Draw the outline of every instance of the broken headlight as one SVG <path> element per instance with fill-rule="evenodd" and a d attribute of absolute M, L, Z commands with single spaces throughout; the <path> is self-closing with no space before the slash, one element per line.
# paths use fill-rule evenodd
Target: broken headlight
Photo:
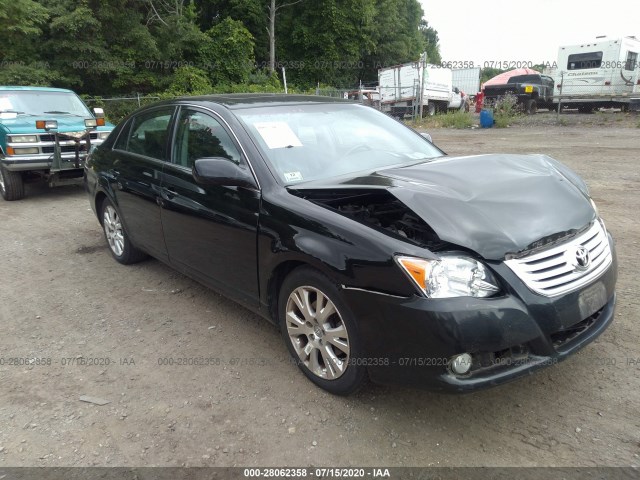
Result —
<path fill-rule="evenodd" d="M 404 256 L 396 257 L 397 262 L 408 275 L 417 287 L 429 298 L 475 297 L 479 298 L 490 297 L 500 291 L 497 281 L 489 269 L 481 262 L 470 257 L 459 255 L 442 255 L 438 259 L 432 260 Z"/>

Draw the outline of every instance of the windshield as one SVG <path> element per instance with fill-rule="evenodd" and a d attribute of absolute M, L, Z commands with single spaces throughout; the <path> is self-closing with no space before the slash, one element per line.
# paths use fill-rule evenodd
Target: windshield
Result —
<path fill-rule="evenodd" d="M 317 180 L 396 165 L 409 164 L 436 157 L 443 156 L 442 152 L 421 136 L 386 115 L 366 106 L 350 104 L 318 104 L 252 108 L 235 111 L 254 139 L 266 155 L 274 173 L 288 185 L 304 181 Z"/>
<path fill-rule="evenodd" d="M 84 117 L 92 117 L 91 113 L 85 105 L 75 93 L 68 92 L 31 91 L 19 90 L 21 91 L 0 91 L 0 112 L 21 114 L 28 115 L 51 115 L 55 114 L 60 115 L 66 114 Z"/>

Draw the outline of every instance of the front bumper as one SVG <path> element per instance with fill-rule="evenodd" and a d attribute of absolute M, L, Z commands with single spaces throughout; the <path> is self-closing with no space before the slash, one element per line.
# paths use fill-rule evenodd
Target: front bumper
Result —
<path fill-rule="evenodd" d="M 365 349 L 361 364 L 366 365 L 373 382 L 388 384 L 402 384 L 426 386 L 432 389 L 459 392 L 471 391 L 501 384 L 529 374 L 533 371 L 562 361 L 598 337 L 613 322 L 616 297 L 617 263 L 612 238 L 608 236 L 612 250 L 613 262 L 601 276 L 582 288 L 559 297 L 550 298 L 533 293 L 503 264 L 491 265 L 505 286 L 505 294 L 500 297 L 485 299 L 470 298 L 430 299 L 417 296 L 406 298 L 389 296 L 360 290 L 344 289 L 343 293 L 358 322 Z M 473 358 L 472 369 L 467 375 L 455 375 L 448 367 L 453 356 L 469 352 Z"/>
<path fill-rule="evenodd" d="M 5 168 L 10 171 L 35 171 L 48 170 L 52 167 L 53 155 L 44 154 L 46 155 L 30 155 L 8 156 L 3 157 L 0 161 Z M 76 161 L 75 153 L 64 153 L 62 156 L 62 169 L 74 169 Z M 80 154 L 80 161 L 79 168 L 82 169 L 87 155 L 85 151 Z"/>

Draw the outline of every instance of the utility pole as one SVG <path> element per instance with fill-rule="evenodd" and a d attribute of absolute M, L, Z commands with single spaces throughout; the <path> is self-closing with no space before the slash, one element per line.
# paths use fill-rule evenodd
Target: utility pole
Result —
<path fill-rule="evenodd" d="M 421 119 L 423 118 L 424 100 L 424 89 L 426 69 L 427 59 L 427 52 L 424 52 L 420 57 L 420 65 L 422 69 L 421 76 L 421 82 L 419 96 L 420 100 L 419 117 Z"/>

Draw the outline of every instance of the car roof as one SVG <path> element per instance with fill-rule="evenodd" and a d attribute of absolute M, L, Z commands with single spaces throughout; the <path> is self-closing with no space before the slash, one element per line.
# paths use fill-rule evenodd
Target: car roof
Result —
<path fill-rule="evenodd" d="M 270 94 L 228 94 L 182 97 L 161 103 L 189 102 L 210 103 L 222 105 L 232 110 L 246 108 L 264 107 L 271 106 L 297 105 L 327 103 L 353 103 L 353 102 L 338 98 L 310 95 L 298 95 L 278 94 L 272 93 Z"/>
<path fill-rule="evenodd" d="M 29 86 L 0 86 L 0 91 L 14 91 L 18 90 L 27 91 L 43 91 L 56 92 L 75 93 L 71 90 L 58 88 L 49 87 Z"/>

